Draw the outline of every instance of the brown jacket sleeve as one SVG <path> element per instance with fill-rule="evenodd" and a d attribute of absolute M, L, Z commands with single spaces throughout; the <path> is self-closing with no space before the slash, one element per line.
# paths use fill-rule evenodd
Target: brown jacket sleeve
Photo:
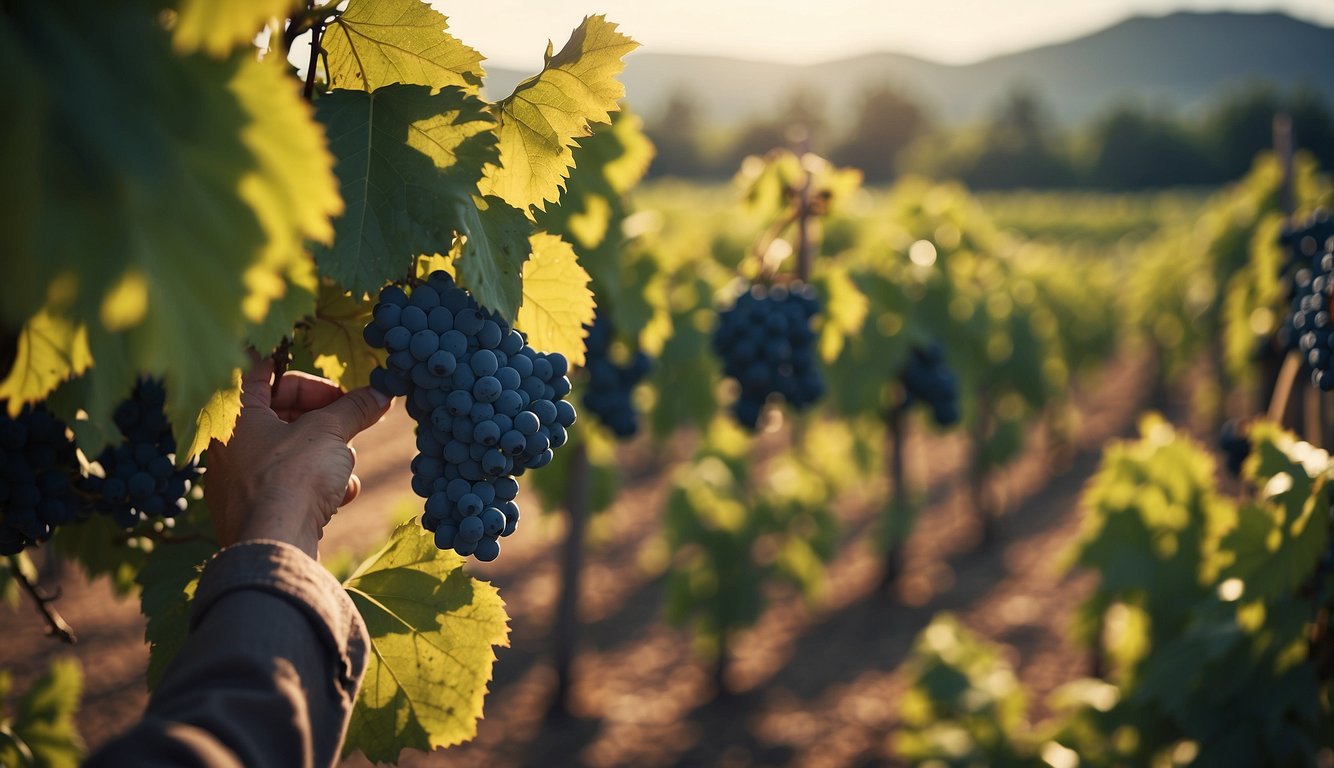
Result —
<path fill-rule="evenodd" d="M 205 568 L 192 606 L 190 635 L 151 698 L 143 721 L 102 748 L 89 759 L 87 766 L 234 766 L 261 767 L 330 766 L 337 760 L 365 665 L 369 640 L 360 616 L 337 580 L 315 561 L 295 547 L 276 542 L 254 540 L 223 549 Z"/>

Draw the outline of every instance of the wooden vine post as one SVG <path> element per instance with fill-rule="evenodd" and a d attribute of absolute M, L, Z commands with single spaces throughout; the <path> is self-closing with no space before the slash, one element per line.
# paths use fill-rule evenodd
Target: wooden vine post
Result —
<path fill-rule="evenodd" d="M 987 453 L 987 443 L 993 428 L 993 418 L 992 405 L 988 390 L 984 385 L 978 392 L 978 413 L 972 437 L 972 452 L 969 474 L 969 497 L 971 505 L 980 524 L 983 544 L 990 545 L 999 539 L 997 512 L 992 505 L 988 485 L 990 477 L 990 468 Z"/>
<path fill-rule="evenodd" d="M 904 542 L 902 533 L 908 530 L 907 517 L 911 514 L 905 468 L 906 424 L 906 403 L 900 402 L 890 408 L 886 414 L 887 463 L 890 483 L 889 492 L 889 509 L 886 514 L 885 525 L 887 529 L 885 533 L 886 546 L 883 572 L 880 587 L 882 592 L 889 593 L 897 583 L 902 571 Z"/>
<path fill-rule="evenodd" d="M 573 662 L 576 655 L 579 635 L 579 602 L 589 508 L 589 492 L 591 477 L 591 467 L 585 442 L 581 440 L 570 446 L 571 454 L 568 467 L 565 507 L 567 530 L 561 553 L 561 585 L 553 630 L 553 662 L 556 673 L 556 687 L 548 713 L 555 718 L 570 713 L 570 698 L 573 685 Z"/>

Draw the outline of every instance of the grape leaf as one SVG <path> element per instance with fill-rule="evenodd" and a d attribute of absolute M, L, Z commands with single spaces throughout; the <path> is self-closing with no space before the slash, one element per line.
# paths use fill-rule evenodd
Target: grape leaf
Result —
<path fill-rule="evenodd" d="M 326 125 L 337 164 L 335 168 L 346 204 L 346 213 L 336 221 L 333 247 L 317 251 L 316 258 L 321 272 L 357 294 L 377 290 L 390 280 L 406 276 L 418 254 L 449 252 L 461 208 L 469 207 L 484 165 L 497 157 L 492 119 L 479 99 L 451 86 L 433 94 L 427 86 L 390 84 L 371 93 L 337 89 L 317 102 L 317 116 Z"/>
<path fill-rule="evenodd" d="M 822 319 L 818 344 L 821 359 L 828 363 L 833 362 L 839 356 L 847 339 L 859 336 L 871 308 L 868 299 L 858 288 L 844 267 L 831 267 L 821 271 L 815 282 L 819 284 L 822 302 Z"/>
<path fill-rule="evenodd" d="M 459 231 L 466 239 L 456 265 L 461 282 L 481 305 L 497 312 L 512 322 L 515 318 L 522 300 L 521 271 L 531 249 L 528 237 L 532 230 L 531 222 L 519 211 L 496 197 L 459 201 L 454 212 L 459 223 Z"/>
<path fill-rule="evenodd" d="M 1253 447 L 1245 466 L 1247 477 L 1260 493 L 1257 502 L 1239 506 L 1236 527 L 1225 536 L 1222 547 L 1235 553 L 1234 561 L 1223 570 L 1223 577 L 1239 577 L 1245 584 L 1244 597 L 1272 599 L 1290 594 L 1307 581 L 1328 545 L 1330 524 L 1327 488 L 1329 473 L 1334 467 L 1328 453 L 1296 438 L 1273 423 L 1257 422 L 1247 431 Z"/>
<path fill-rule="evenodd" d="M 325 31 L 321 46 L 327 54 L 330 82 L 333 88 L 371 91 L 396 83 L 428 86 L 433 89 L 455 85 L 475 95 L 483 80 L 482 55 L 446 32 L 447 18 L 420 0 L 353 0 Z"/>
<path fill-rule="evenodd" d="M 495 657 L 492 646 L 508 646 L 508 619 L 496 588 L 465 575 L 461 557 L 435 549 L 432 535 L 411 520 L 398 527 L 384 548 L 364 562 L 344 584 L 365 622 L 371 638 L 371 653 L 364 681 L 348 729 L 344 754 L 360 749 L 373 762 L 394 762 L 403 748 L 427 751 L 463 742 L 474 736 Z"/>
<path fill-rule="evenodd" d="M 589 286 L 590 278 L 577 261 L 573 248 L 558 236 L 547 233 L 536 233 L 531 237 L 532 255 L 524 265 L 522 286 L 523 301 L 519 308 L 516 326 L 527 334 L 529 343 L 533 348 L 546 352 L 557 352 L 565 355 L 573 366 L 584 365 L 586 332 L 583 326 L 592 324 L 595 314 L 594 298 Z"/>
<path fill-rule="evenodd" d="M 590 134 L 590 123 L 607 123 L 625 89 L 615 78 L 625 66 L 622 59 L 639 45 L 617 31 L 617 26 L 600 15 L 586 17 L 560 52 L 552 56 L 550 46 L 543 71 L 519 84 L 513 93 L 493 106 L 498 122 L 500 159 L 488 166 L 482 192 L 498 196 L 518 209 L 541 208 L 557 200 L 572 162 L 575 139 Z"/>
<path fill-rule="evenodd" d="M 183 464 L 206 449 L 213 438 L 225 444 L 230 439 L 241 410 L 241 369 L 233 369 L 231 383 L 215 391 L 203 408 L 198 410 L 193 432 L 177 432 L 179 437 L 186 438 L 178 441 L 179 445 L 186 446 L 185 450 L 178 452 L 177 458 L 178 464 Z M 168 405 L 171 397 L 169 392 Z"/>
<path fill-rule="evenodd" d="M 140 595 L 141 611 L 147 619 L 145 638 L 150 650 L 147 681 L 150 690 L 157 686 L 167 666 L 184 645 L 188 635 L 190 607 L 204 565 L 218 549 L 217 544 L 205 539 L 192 539 L 159 543 L 148 557 L 137 578 L 141 591 Z"/>
<path fill-rule="evenodd" d="M 85 750 L 83 742 L 78 733 L 74 717 L 79 705 L 83 682 L 79 662 L 73 658 L 58 658 L 52 660 L 47 672 L 35 681 L 18 703 L 13 721 L 8 730 L 31 751 L 32 764 L 46 768 L 78 768 Z M 13 742 L 0 749 L 0 765 L 27 765 L 27 760 L 15 759 Z"/>
<path fill-rule="evenodd" d="M 271 20 L 285 18 L 296 4 L 291 0 L 180 0 L 172 36 L 174 46 L 177 51 L 189 53 L 201 50 L 210 55 L 220 57 L 230 53 L 235 46 L 251 44 L 262 28 Z"/>
<path fill-rule="evenodd" d="M 321 286 L 314 320 L 298 340 L 309 349 L 315 364 L 323 375 L 345 390 L 367 385 L 371 370 L 382 364 L 386 353 L 368 346 L 362 338 L 362 330 L 370 321 L 373 304 L 332 285 Z"/>
<path fill-rule="evenodd" d="M 632 113 L 622 111 L 613 116 L 612 123 L 595 126 L 592 135 L 581 141 L 573 153 L 575 161 L 559 204 L 538 213 L 535 217 L 539 227 L 560 236 L 574 246 L 580 263 L 590 275 L 599 306 L 612 309 L 619 319 L 633 314 L 643 317 L 650 315 L 643 294 L 648 290 L 651 279 L 626 279 L 627 266 L 623 245 L 622 226 L 626 216 L 625 194 L 643 177 L 654 154 L 653 145 L 643 133 L 641 120 Z"/>
<path fill-rule="evenodd" d="M 276 57 L 261 62 L 241 49 L 223 61 L 198 54 L 177 55 L 156 13 L 142 5 L 110 3 L 76 9 L 62 4 L 30 4 L 5 16 L 22 50 L 13 54 L 31 62 L 41 77 L 34 101 L 45 106 L 39 144 L 7 147 L 15 155 L 39 154 L 42 184 L 18 190 L 7 175 L 0 178 L 0 198 L 36 196 L 32 236 L 20 235 L 12 260 L 29 265 L 0 284 L 0 304 L 9 318 L 24 323 L 68 281 L 74 293 L 59 309 L 62 317 L 86 327 L 97 370 L 84 385 L 90 421 L 102 424 L 139 374 L 165 377 L 173 425 L 193 424 L 199 410 L 243 360 L 241 349 L 248 325 L 262 322 L 271 301 L 283 295 L 289 265 L 301 255 L 306 239 L 327 239 L 332 230 L 328 219 L 340 206 L 331 160 L 318 126 Z"/>
<path fill-rule="evenodd" d="M 252 325 L 247 337 L 250 345 L 262 355 L 267 356 L 286 338 L 292 334 L 293 328 L 306 318 L 313 316 L 316 311 L 316 294 L 319 284 L 313 260 L 308 255 L 305 259 L 289 264 L 283 295 L 270 301 L 264 321 Z"/>
<path fill-rule="evenodd" d="M 43 309 L 27 321 L 19 335 L 16 358 L 13 366 L 0 386 L 0 399 L 8 399 L 8 412 L 11 417 L 17 416 L 25 403 L 42 400 L 63 382 L 86 371 L 92 361 L 85 328 Z"/>

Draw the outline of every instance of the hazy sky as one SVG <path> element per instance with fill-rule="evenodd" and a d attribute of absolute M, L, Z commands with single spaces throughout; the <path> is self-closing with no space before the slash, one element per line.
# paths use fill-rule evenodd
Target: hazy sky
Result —
<path fill-rule="evenodd" d="M 909 53 L 938 61 L 963 62 L 1074 37 L 1136 14 L 1162 14 L 1177 10 L 1281 10 L 1297 17 L 1334 27 L 1334 3 L 1329 0 L 996 0 L 636 0 L 431 0 L 432 4 L 449 17 L 452 33 L 482 52 L 494 65 L 530 70 L 539 68 L 547 39 L 552 39 L 558 49 L 585 14 L 603 13 L 650 51 L 728 54 L 741 58 L 811 62 L 885 50 Z"/>

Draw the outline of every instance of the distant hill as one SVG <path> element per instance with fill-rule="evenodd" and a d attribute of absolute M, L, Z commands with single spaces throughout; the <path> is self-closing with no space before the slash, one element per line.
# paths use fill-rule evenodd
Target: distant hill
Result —
<path fill-rule="evenodd" d="M 1119 100 L 1136 100 L 1152 106 L 1188 111 L 1213 100 L 1228 89 L 1255 82 L 1310 86 L 1334 102 L 1334 30 L 1275 13 L 1181 13 L 1158 17 L 1135 17 L 1084 37 L 964 65 L 941 64 L 902 54 L 883 53 L 805 66 L 739 60 L 720 57 L 642 52 L 631 55 L 623 78 L 631 106 L 651 118 L 661 113 L 674 91 L 690 92 L 708 119 L 725 125 L 781 108 L 793 89 L 804 88 L 822 95 L 831 116 L 850 113 L 867 87 L 887 82 L 905 88 L 943 120 L 952 124 L 984 116 L 1013 87 L 1022 84 L 1038 92 L 1056 119 L 1067 124 L 1078 123 Z M 506 93 L 524 76 L 517 72 L 492 69 L 488 81 L 491 93 Z"/>

